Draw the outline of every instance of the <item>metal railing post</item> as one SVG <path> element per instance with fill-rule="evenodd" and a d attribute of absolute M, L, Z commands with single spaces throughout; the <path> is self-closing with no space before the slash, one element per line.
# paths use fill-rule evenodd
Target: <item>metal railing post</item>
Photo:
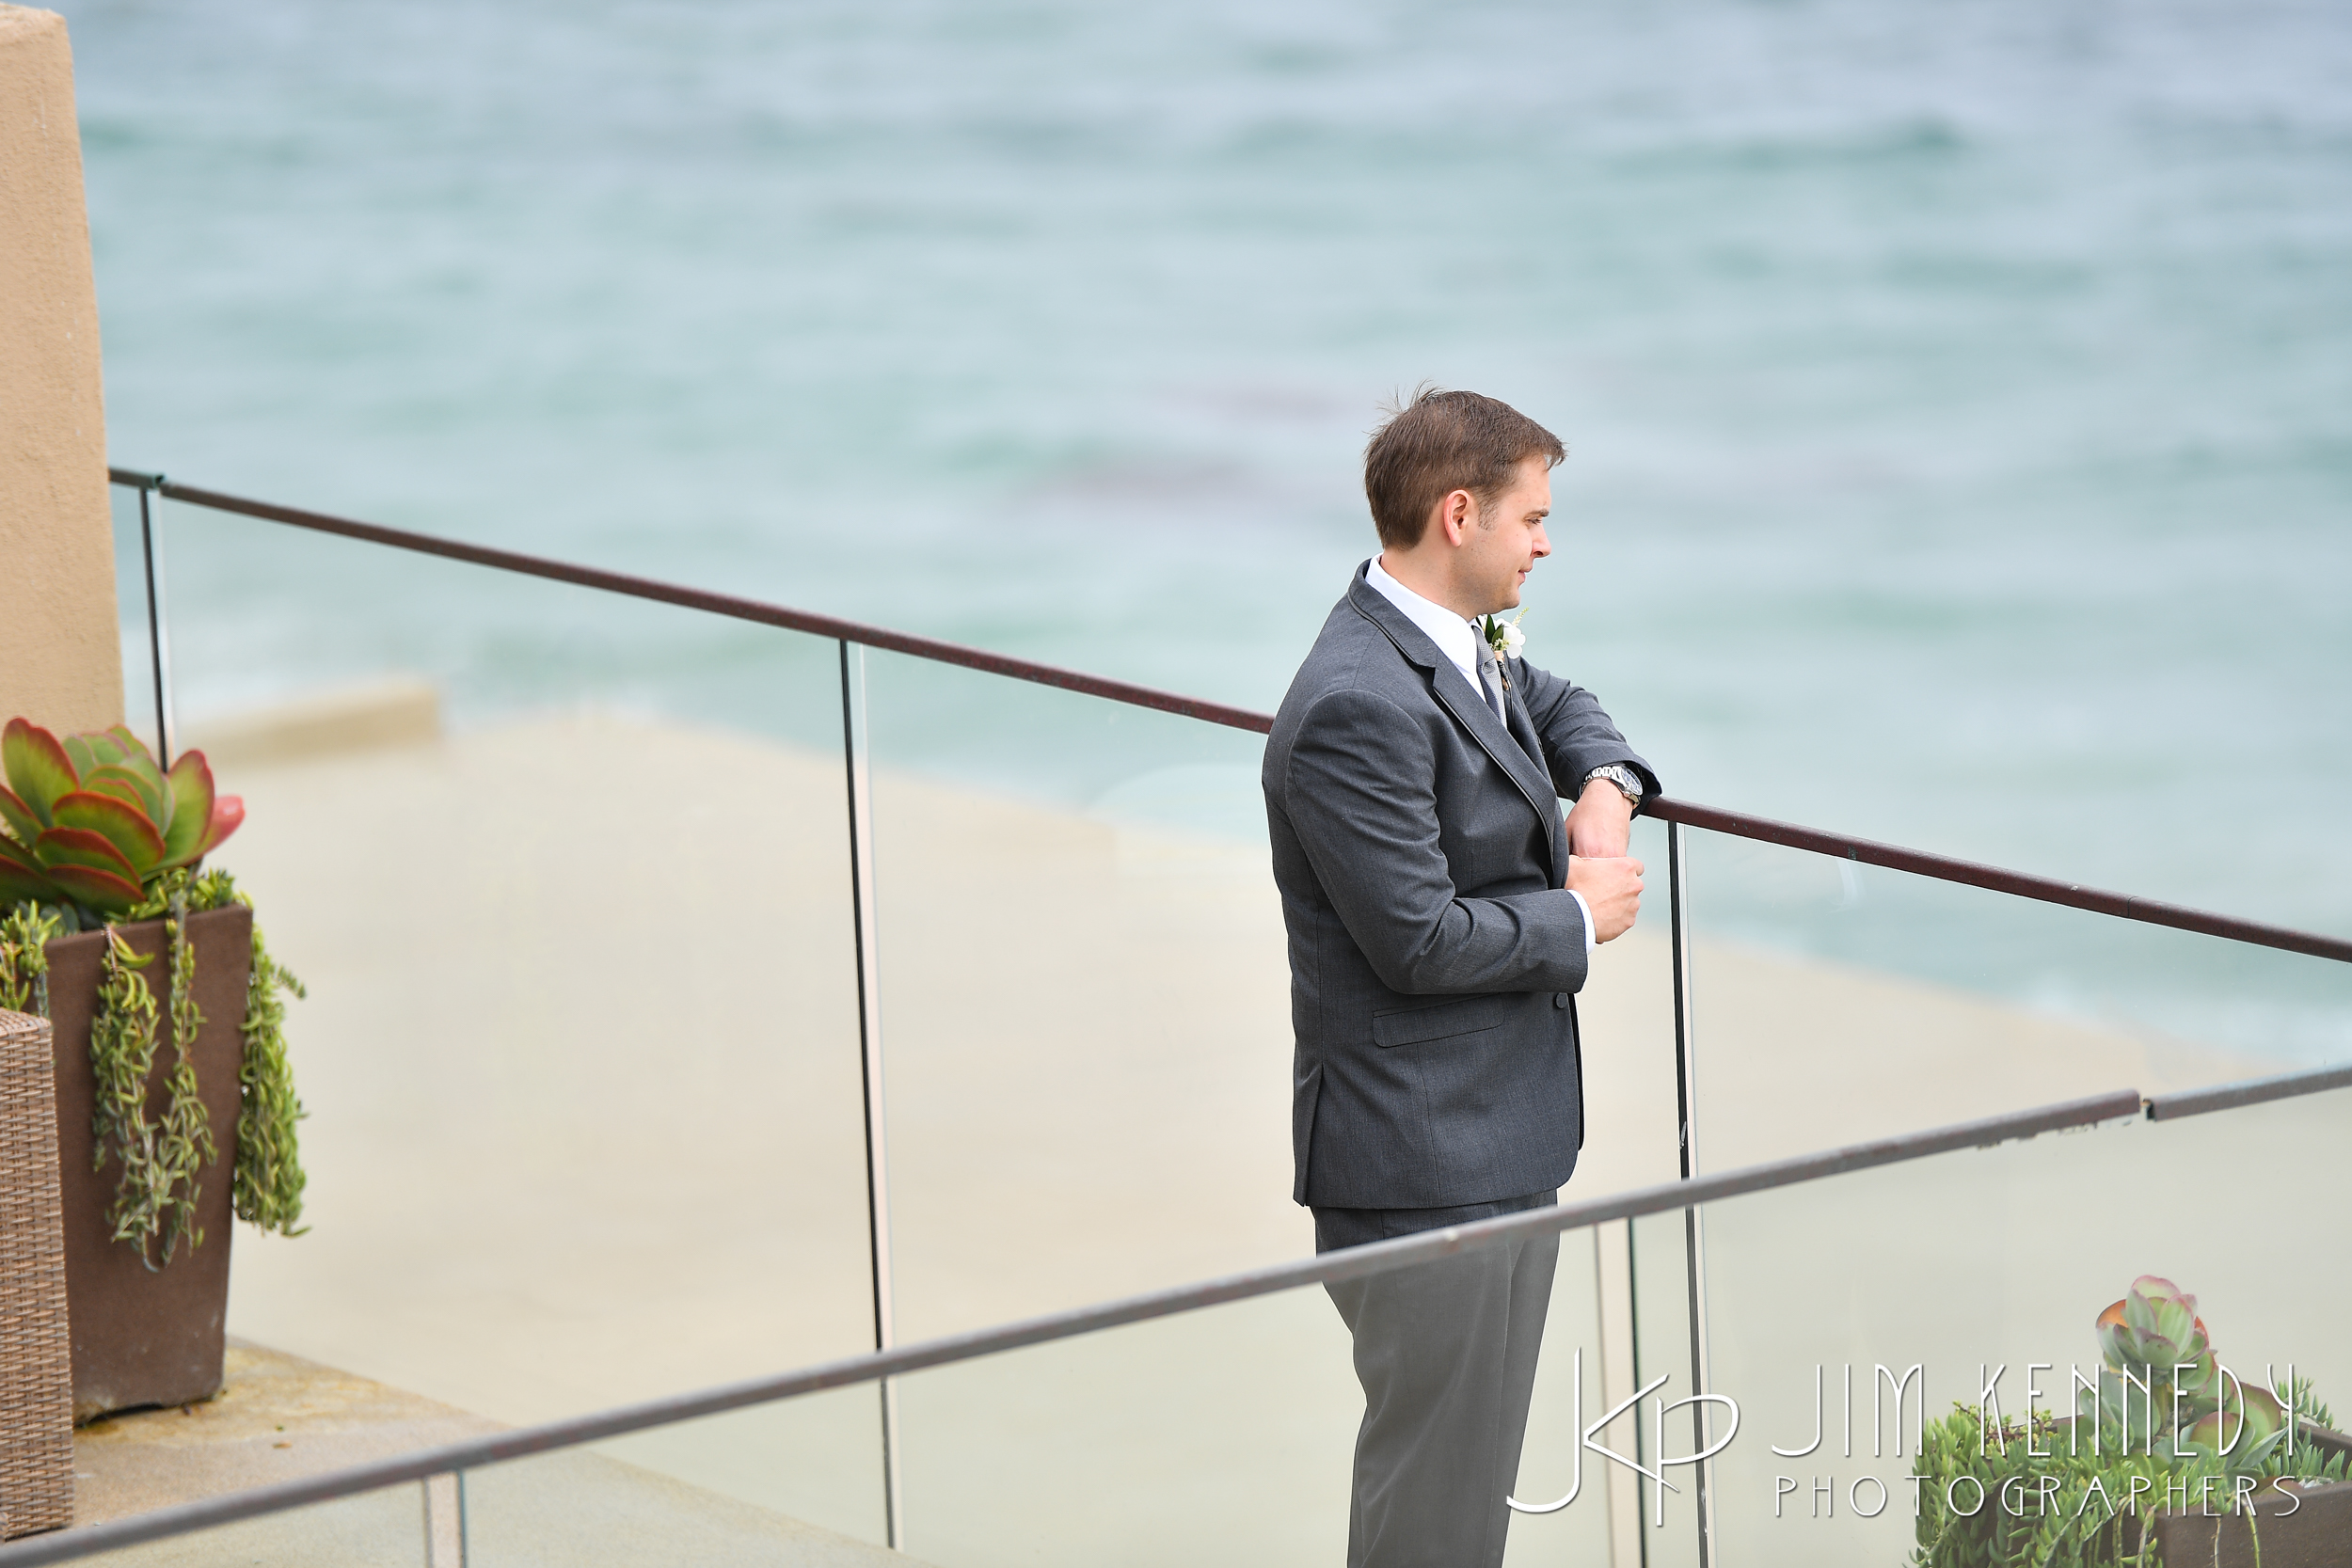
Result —
<path fill-rule="evenodd" d="M 156 757 L 159 766 L 168 768 L 172 760 L 169 745 L 169 700 L 168 656 L 162 596 L 161 544 L 151 501 L 155 485 L 162 483 L 162 475 L 137 486 L 156 729 Z"/>
<path fill-rule="evenodd" d="M 1638 1219 L 1629 1216 L 1625 1224 L 1628 1276 L 1627 1300 L 1630 1329 L 1629 1337 L 1633 1370 L 1633 1388 L 1643 1387 L 1640 1323 Z M 1636 1561 L 1632 1568 L 1649 1568 L 1647 1518 L 1649 1513 L 1648 1480 L 1637 1466 L 1634 1478 Z M 1644 1452 L 1645 1432 L 1642 1411 L 1638 1400 L 1631 1412 L 1634 1424 L 1634 1450 L 1637 1457 Z M 1662 1441 L 1652 1452 L 1653 1465 L 1662 1473 L 1662 1465 L 1656 1465 L 1662 1449 Z M 1662 1431 L 1655 1436 L 1662 1440 Z"/>
<path fill-rule="evenodd" d="M 1679 1142 L 1679 1176 L 1686 1182 L 1697 1175 L 1694 1127 L 1695 1073 L 1691 906 L 1687 878 L 1686 846 L 1680 823 L 1668 822 L 1667 832 Z M 1692 1383 L 1694 1396 L 1710 1391 L 1703 1224 L 1698 1206 L 1684 1209 Z M 1699 1568 L 1711 1568 L 1714 1560 L 1716 1492 L 1711 1460 L 1701 1460 L 1696 1466 L 1697 1560 Z M 1708 1405 L 1702 1402 L 1692 1404 L 1695 1454 L 1710 1448 Z"/>
<path fill-rule="evenodd" d="M 850 874 L 866 1141 L 874 1338 L 877 1353 L 893 1349 L 895 1342 L 884 1083 L 882 1059 L 865 648 L 839 639 L 850 857 Z M 886 1543 L 894 1550 L 905 1549 L 897 1379 L 885 1377 L 879 1382 Z"/>
<path fill-rule="evenodd" d="M 423 1568 L 467 1568 L 469 1548 L 464 1471 L 458 1470 L 423 1478 L 421 1481 L 423 1508 Z"/>

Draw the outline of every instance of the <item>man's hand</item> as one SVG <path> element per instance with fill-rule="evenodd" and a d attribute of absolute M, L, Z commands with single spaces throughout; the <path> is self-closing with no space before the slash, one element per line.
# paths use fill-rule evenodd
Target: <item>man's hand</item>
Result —
<path fill-rule="evenodd" d="M 1633 805 L 1621 791 L 1607 779 L 1595 779 L 1586 784 L 1565 821 L 1570 856 L 1607 859 L 1624 857 L 1629 851 Z"/>
<path fill-rule="evenodd" d="M 1571 856 L 1565 887 L 1581 895 L 1592 911 L 1596 940 L 1606 943 L 1633 927 L 1637 917 L 1645 866 L 1640 861 L 1623 857 L 1597 858 Z"/>

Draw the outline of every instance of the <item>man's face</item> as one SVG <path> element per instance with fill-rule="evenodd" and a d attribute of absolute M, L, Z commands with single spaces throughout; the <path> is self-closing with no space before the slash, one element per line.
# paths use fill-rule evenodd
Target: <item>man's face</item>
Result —
<path fill-rule="evenodd" d="M 1476 508 L 1468 521 L 1454 580 L 1484 608 L 1475 613 L 1492 613 L 1516 608 L 1521 603 L 1521 590 L 1535 562 L 1551 553 L 1545 524 L 1551 503 L 1548 467 L 1539 456 L 1521 460 L 1511 486 L 1486 505 Z"/>

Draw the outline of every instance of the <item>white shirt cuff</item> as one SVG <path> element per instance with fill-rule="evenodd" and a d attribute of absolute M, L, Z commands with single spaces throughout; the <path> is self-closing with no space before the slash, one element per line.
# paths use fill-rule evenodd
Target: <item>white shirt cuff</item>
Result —
<path fill-rule="evenodd" d="M 1581 894 L 1572 890 L 1566 890 L 1575 901 L 1582 917 L 1584 933 L 1584 950 L 1588 957 L 1596 950 L 1597 942 L 1593 915 L 1589 905 Z"/>

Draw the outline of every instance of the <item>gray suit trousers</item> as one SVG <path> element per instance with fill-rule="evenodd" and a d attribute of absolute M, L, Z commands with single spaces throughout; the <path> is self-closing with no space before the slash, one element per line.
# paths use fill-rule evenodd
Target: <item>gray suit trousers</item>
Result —
<path fill-rule="evenodd" d="M 1347 1562 L 1350 1568 L 1498 1568 L 1503 1559 L 1509 1513 L 1557 1259 L 1556 1234 L 1326 1287 L 1354 1338 L 1354 1363 L 1367 1403 L 1355 1451 Z M 1497 1201 L 1432 1209 L 1313 1209 L 1319 1253 L 1552 1204 L 1557 1195 L 1546 1192 Z"/>

